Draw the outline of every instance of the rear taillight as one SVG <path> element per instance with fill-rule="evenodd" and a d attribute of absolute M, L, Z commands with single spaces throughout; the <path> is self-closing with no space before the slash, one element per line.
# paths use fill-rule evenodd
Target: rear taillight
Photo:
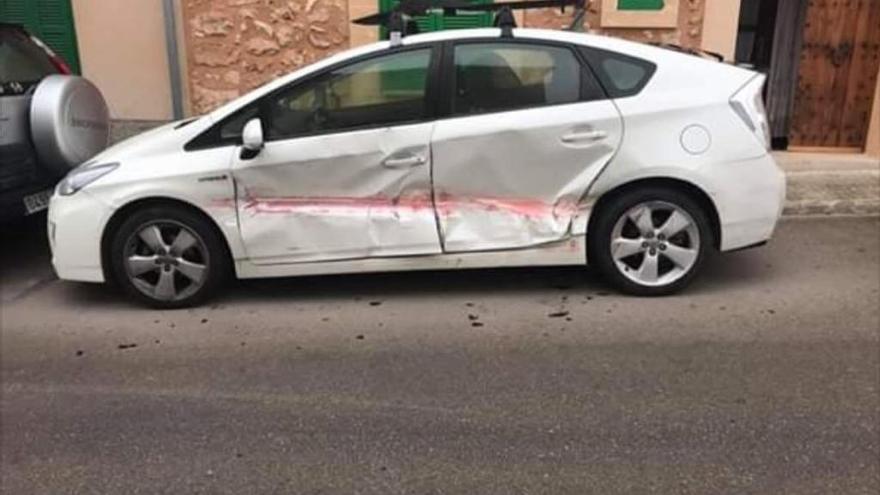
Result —
<path fill-rule="evenodd" d="M 771 145 L 771 139 L 768 119 L 763 101 L 762 91 L 766 78 L 763 74 L 758 74 L 747 83 L 731 97 L 730 104 L 733 110 L 769 151 Z"/>
<path fill-rule="evenodd" d="M 66 62 L 50 48 L 38 38 L 30 36 L 31 41 L 41 48 L 46 54 L 52 64 L 60 74 L 67 75 L 72 74 L 72 71 Z"/>

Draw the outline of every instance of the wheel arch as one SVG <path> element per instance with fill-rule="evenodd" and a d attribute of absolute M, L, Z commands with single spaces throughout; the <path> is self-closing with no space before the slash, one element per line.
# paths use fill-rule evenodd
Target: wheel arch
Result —
<path fill-rule="evenodd" d="M 214 219 L 205 211 L 192 203 L 176 198 L 157 196 L 136 199 L 117 209 L 108 220 L 102 232 L 100 247 L 101 263 L 102 270 L 105 280 L 112 283 L 113 279 L 111 271 L 110 248 L 112 244 L 113 235 L 131 214 L 141 209 L 153 206 L 161 206 L 181 208 L 196 214 L 206 221 L 215 231 L 222 240 L 226 258 L 230 267 L 234 267 L 234 260 L 227 236 Z"/>
<path fill-rule="evenodd" d="M 633 180 L 617 186 L 605 192 L 596 200 L 591 213 L 587 228 L 587 237 L 592 229 L 599 212 L 614 198 L 632 190 L 644 187 L 662 187 L 678 191 L 686 194 L 698 203 L 708 216 L 713 236 L 713 245 L 716 250 L 720 248 L 722 235 L 721 223 L 717 207 L 709 195 L 701 188 L 692 182 L 678 178 L 664 177 L 648 177 Z"/>

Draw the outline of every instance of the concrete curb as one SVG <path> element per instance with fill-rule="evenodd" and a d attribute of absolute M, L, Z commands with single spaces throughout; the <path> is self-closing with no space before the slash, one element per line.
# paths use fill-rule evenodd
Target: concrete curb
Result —
<path fill-rule="evenodd" d="M 781 153 L 774 153 L 774 157 L 787 175 L 787 196 L 783 216 L 880 215 L 880 160 L 862 155 L 844 155 L 820 153 Z M 117 142 L 167 122 L 157 121 L 114 121 L 111 128 L 111 142 Z"/>
<path fill-rule="evenodd" d="M 862 155 L 845 155 L 810 153 L 774 153 L 774 157 L 786 173 L 787 181 L 787 195 L 784 215 L 793 216 L 849 215 L 880 215 L 880 160 Z"/>
<path fill-rule="evenodd" d="M 851 200 L 817 201 L 806 200 L 804 201 L 786 201 L 782 216 L 880 216 L 880 201 L 874 200 Z"/>

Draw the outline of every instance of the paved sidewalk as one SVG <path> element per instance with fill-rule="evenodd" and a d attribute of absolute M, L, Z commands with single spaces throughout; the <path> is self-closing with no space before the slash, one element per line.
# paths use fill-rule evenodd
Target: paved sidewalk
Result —
<path fill-rule="evenodd" d="M 786 171 L 788 179 L 787 198 L 784 214 L 790 216 L 829 215 L 880 215 L 880 159 L 851 154 L 774 152 L 774 156 L 781 167 Z M 118 121 L 113 124 L 112 138 L 114 142 L 139 133 L 164 123 L 152 121 Z"/>
<path fill-rule="evenodd" d="M 823 153 L 802 153 L 776 152 L 774 156 L 787 175 L 787 199 L 784 214 L 789 215 L 880 215 L 880 159 L 859 155 Z"/>

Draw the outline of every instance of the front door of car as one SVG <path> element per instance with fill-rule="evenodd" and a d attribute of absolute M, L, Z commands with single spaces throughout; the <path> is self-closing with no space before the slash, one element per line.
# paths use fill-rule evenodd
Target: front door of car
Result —
<path fill-rule="evenodd" d="M 430 138 L 434 125 L 430 118 L 427 89 L 433 49 L 429 48 L 397 50 L 339 67 L 263 98 L 254 108 L 244 110 L 229 123 L 232 134 L 251 118 L 260 117 L 266 146 L 254 157 L 236 157 L 233 170 L 237 188 L 237 205 L 242 238 L 251 261 L 259 265 L 388 256 L 435 254 L 441 252 L 431 193 L 430 172 L 431 163 Z"/>
<path fill-rule="evenodd" d="M 622 136 L 622 122 L 619 112 L 572 49 L 564 45 L 499 40 L 495 41 L 464 41 L 454 44 L 449 88 L 451 118 L 438 121 L 432 140 L 436 204 L 444 252 L 458 252 L 522 248 L 560 240 L 567 236 L 587 189 L 616 151 Z"/>

